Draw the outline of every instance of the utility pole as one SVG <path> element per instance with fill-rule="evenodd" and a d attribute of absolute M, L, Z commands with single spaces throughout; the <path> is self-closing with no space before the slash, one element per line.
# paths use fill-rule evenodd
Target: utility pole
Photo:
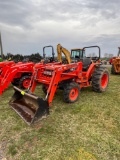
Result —
<path fill-rule="evenodd" d="M 3 59 L 4 58 L 2 45 L 1 32 L 0 33 L 0 47 L 1 51 L 0 49 L 1 53 L 1 58 Z"/>

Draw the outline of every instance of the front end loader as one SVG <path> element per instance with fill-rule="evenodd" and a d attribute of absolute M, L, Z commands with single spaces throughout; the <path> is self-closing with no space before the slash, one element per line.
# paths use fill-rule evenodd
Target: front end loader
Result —
<path fill-rule="evenodd" d="M 24 119 L 24 120 L 27 124 L 31 124 L 36 120 L 38 119 L 36 118 L 42 117 L 49 114 L 49 109 L 48 105 L 49 106 L 47 101 L 42 99 L 42 98 L 36 96 L 32 94 L 30 94 L 26 92 L 22 91 L 18 88 L 14 86 L 15 92 L 15 93 L 12 97 L 12 98 L 9 103 L 13 110 L 15 110 L 22 119 Z"/>
<path fill-rule="evenodd" d="M 49 109 L 51 105 L 54 98 L 55 94 L 58 89 L 63 90 L 63 98 L 66 103 L 72 103 L 78 100 L 78 99 L 80 95 L 80 89 L 85 87 L 92 86 L 92 90 L 96 92 L 102 92 L 106 91 L 108 85 L 109 79 L 109 74 L 107 69 L 101 66 L 99 61 L 100 53 L 100 48 L 97 46 L 91 46 L 93 47 L 97 47 L 99 50 L 99 57 L 93 60 L 89 59 L 71 63 L 70 64 L 54 63 L 42 66 L 39 67 L 35 65 L 34 70 L 29 89 L 27 91 L 23 91 L 20 89 L 16 87 L 14 87 L 15 92 L 11 99 L 9 103 L 10 107 L 18 113 L 26 123 L 30 125 L 40 118 L 42 118 L 48 114 L 49 114 Z M 42 84 L 44 93 L 46 95 L 44 99 L 39 97 L 39 96 L 34 95 L 34 91 L 37 85 L 38 84 Z M 90 47 L 85 47 L 84 46 L 83 51 L 87 48 L 92 48 Z"/>
<path fill-rule="evenodd" d="M 80 69 L 81 67 L 82 69 L 82 63 L 78 64 L 77 63 L 75 64 L 67 64 L 63 65 L 59 64 L 58 65 L 56 64 L 44 66 L 39 69 L 34 71 L 36 74 L 34 75 L 33 82 L 32 82 L 30 90 L 25 92 L 15 87 L 14 88 L 15 92 L 12 98 L 9 103 L 12 108 L 23 118 L 23 120 L 29 124 L 33 123 L 38 117 L 41 118 L 49 113 L 49 107 L 50 107 L 56 91 L 59 87 L 61 81 L 61 83 L 71 80 L 76 77 L 77 78 L 78 73 Z M 34 91 L 37 83 L 39 83 L 43 84 L 46 88 L 46 94 L 45 99 L 43 99 L 33 94 Z"/>

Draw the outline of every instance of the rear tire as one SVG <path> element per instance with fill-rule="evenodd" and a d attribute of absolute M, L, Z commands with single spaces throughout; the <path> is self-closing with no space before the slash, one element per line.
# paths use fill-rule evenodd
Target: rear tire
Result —
<path fill-rule="evenodd" d="M 63 96 L 64 101 L 68 103 L 72 103 L 78 100 L 80 92 L 80 88 L 78 84 L 74 82 L 70 82 L 72 83 L 69 83 L 64 87 Z"/>
<path fill-rule="evenodd" d="M 107 69 L 102 67 L 98 67 L 100 68 L 96 68 L 92 76 L 92 80 L 91 78 L 92 82 L 92 87 L 93 91 L 98 92 L 102 92 L 106 91 L 109 81 L 109 73 Z"/>
<path fill-rule="evenodd" d="M 25 76 L 24 76 L 20 79 L 19 83 L 19 87 L 22 89 L 27 89 L 29 87 L 31 79 L 31 76 L 27 75 Z"/>
<path fill-rule="evenodd" d="M 111 74 L 115 74 L 114 75 L 116 74 L 115 69 L 113 63 L 111 69 Z"/>

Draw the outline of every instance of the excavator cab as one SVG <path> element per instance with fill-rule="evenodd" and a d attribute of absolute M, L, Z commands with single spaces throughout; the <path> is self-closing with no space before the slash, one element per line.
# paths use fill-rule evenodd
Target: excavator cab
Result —
<path fill-rule="evenodd" d="M 81 48 L 77 49 L 72 49 L 71 52 L 71 58 L 77 61 L 79 61 L 84 58 L 82 57 L 85 57 L 85 49 L 83 52 Z"/>

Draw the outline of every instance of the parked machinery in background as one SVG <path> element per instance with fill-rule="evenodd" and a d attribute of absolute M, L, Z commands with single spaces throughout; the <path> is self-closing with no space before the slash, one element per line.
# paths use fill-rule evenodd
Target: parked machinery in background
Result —
<path fill-rule="evenodd" d="M 0 65 L 1 67 L 1 63 L 3 63 L 4 66 L 0 68 L 0 95 L 2 94 L 4 90 L 8 88 L 10 84 L 11 83 L 16 86 L 16 85 L 20 87 L 21 88 L 28 88 L 30 81 L 33 69 L 34 64 L 33 62 L 29 62 L 23 63 L 24 62 L 15 63 L 11 61 L 11 63 L 6 61 L 6 62 L 1 62 Z"/>
<path fill-rule="evenodd" d="M 117 48 L 119 49 L 117 57 L 113 58 L 112 61 L 111 74 L 120 74 L 120 47 Z"/>

